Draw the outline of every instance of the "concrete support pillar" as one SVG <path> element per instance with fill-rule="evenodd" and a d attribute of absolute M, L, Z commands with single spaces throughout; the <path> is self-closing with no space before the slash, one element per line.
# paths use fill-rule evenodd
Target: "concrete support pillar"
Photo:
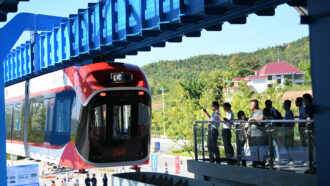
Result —
<path fill-rule="evenodd" d="M 314 99 L 315 110 L 314 110 L 316 145 L 316 153 L 317 169 L 318 185 L 328 185 L 330 182 L 330 160 L 329 156 L 330 152 L 329 144 L 330 140 L 330 78 L 330 1 L 326 0 L 308 0 L 308 7 L 310 26 L 309 25 L 310 33 L 311 66 L 312 72 L 312 80 Z"/>

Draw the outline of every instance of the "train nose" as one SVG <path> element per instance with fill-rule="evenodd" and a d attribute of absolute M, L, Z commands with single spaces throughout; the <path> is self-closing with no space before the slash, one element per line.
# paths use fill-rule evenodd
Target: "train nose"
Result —
<path fill-rule="evenodd" d="M 151 108 L 151 101 L 150 94 L 146 91 L 148 90 L 139 89 L 135 90 L 117 90 L 103 91 L 93 97 L 87 106 L 83 110 L 80 130 L 79 134 L 84 134 L 79 136 L 78 137 L 79 145 L 77 145 L 78 152 L 88 161 L 96 164 L 96 166 L 110 163 L 127 162 L 127 163 L 142 160 L 148 157 L 150 140 Z"/>

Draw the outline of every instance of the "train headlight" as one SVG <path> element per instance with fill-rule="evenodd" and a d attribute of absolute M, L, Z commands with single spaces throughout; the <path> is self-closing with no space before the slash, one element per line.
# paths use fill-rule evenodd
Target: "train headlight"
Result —
<path fill-rule="evenodd" d="M 124 83 L 133 81 L 133 74 L 131 73 L 112 73 L 110 74 L 112 82 L 115 83 Z"/>

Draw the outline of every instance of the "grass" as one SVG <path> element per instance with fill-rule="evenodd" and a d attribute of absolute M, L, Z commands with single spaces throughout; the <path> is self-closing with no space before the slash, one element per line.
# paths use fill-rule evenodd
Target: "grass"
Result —
<path fill-rule="evenodd" d="M 292 91 L 305 91 L 312 90 L 312 86 L 311 84 L 307 84 L 297 85 L 297 84 L 289 87 L 285 87 L 285 89 L 283 89 L 287 92 Z"/>
<path fill-rule="evenodd" d="M 194 157 L 194 152 L 191 152 L 191 155 L 186 151 L 178 153 L 175 153 L 171 151 L 171 152 L 166 153 L 166 155 L 182 156 L 185 157 L 192 157 L 190 156 Z"/>
<path fill-rule="evenodd" d="M 190 153 L 192 154 L 190 156 L 189 152 L 182 148 L 178 148 L 180 149 L 174 149 L 170 152 L 164 153 L 167 155 L 181 156 L 186 157 L 190 157 L 194 158 L 195 154 L 193 148 Z M 300 139 L 298 131 L 295 131 L 294 140 L 294 147 L 298 147 L 301 146 L 300 141 Z M 219 149 L 220 153 L 220 157 L 225 157 L 225 155 L 224 146 L 220 146 Z M 205 155 L 205 157 L 208 157 L 208 153 L 206 150 Z M 198 155 L 201 156 L 202 156 L 202 152 L 199 152 Z M 236 148 L 235 151 L 236 153 Z M 234 141 L 233 139 L 232 141 Z"/>
<path fill-rule="evenodd" d="M 6 159 L 9 160 L 11 160 L 11 154 L 6 153 L 8 154 L 6 154 Z M 17 160 L 25 159 L 25 157 L 21 156 L 17 156 Z"/>
<path fill-rule="evenodd" d="M 190 157 L 194 157 L 195 155 L 193 150 L 192 149 L 191 154 L 190 156 L 189 152 L 186 151 L 182 148 L 178 149 L 174 149 L 170 152 L 166 153 L 166 155 L 173 155 L 177 156 Z M 222 146 L 219 147 L 220 155 L 221 157 L 225 157 L 224 147 Z M 205 156 L 208 156 L 209 155 L 208 152 L 205 152 Z M 202 154 L 201 152 L 197 154 L 199 154 L 200 157 Z"/>

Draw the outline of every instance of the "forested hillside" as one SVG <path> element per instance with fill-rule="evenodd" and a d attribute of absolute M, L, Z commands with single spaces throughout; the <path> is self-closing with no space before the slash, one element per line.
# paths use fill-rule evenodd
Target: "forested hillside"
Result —
<path fill-rule="evenodd" d="M 160 89 L 163 85 L 167 90 L 171 87 L 173 83 L 184 80 L 191 80 L 198 77 L 202 73 L 208 73 L 216 71 L 224 71 L 228 73 L 228 77 L 224 77 L 230 79 L 237 75 L 241 75 L 243 76 L 253 72 L 253 70 L 261 68 L 264 65 L 269 62 L 286 61 L 302 70 L 307 70 L 305 66 L 310 57 L 309 50 L 309 44 L 308 37 L 305 37 L 293 42 L 277 46 L 270 47 L 263 49 L 261 49 L 251 53 L 239 53 L 228 55 L 201 55 L 182 60 L 168 61 L 161 61 L 149 64 L 142 67 L 148 78 L 154 95 L 161 93 Z M 233 73 L 233 71 L 237 70 L 240 68 L 242 72 Z"/>
<path fill-rule="evenodd" d="M 260 69 L 264 65 L 269 62 L 286 61 L 301 70 L 306 72 L 305 79 L 310 80 L 310 68 L 309 41 L 307 36 L 296 41 L 278 46 L 270 47 L 249 53 L 240 53 L 228 55 L 203 55 L 192 57 L 188 59 L 172 61 L 160 61 L 156 63 L 152 63 L 142 67 L 149 81 L 153 94 L 153 125 L 152 129 L 154 134 L 158 133 L 162 134 L 165 128 L 167 137 L 177 138 L 182 137 L 188 140 L 193 137 L 192 125 L 195 120 L 201 120 L 205 119 L 201 111 L 202 108 L 207 108 L 210 112 L 210 104 L 214 99 L 223 104 L 224 96 L 221 90 L 226 86 L 225 81 L 233 78 L 239 76 L 243 77 L 254 73 L 254 70 Z M 257 99 L 262 102 L 268 99 L 272 99 L 275 107 L 283 112 L 281 99 L 286 93 L 289 87 L 282 89 L 269 88 L 264 94 L 255 94 L 243 84 L 239 88 L 239 93 L 235 93 L 232 98 L 232 109 L 235 114 L 240 110 L 250 113 L 249 108 L 249 103 L 250 99 Z M 310 91 L 310 85 L 307 84 L 300 87 L 290 87 L 296 90 L 306 91 Z M 161 88 L 164 87 L 165 112 L 162 111 L 162 103 Z M 293 105 L 293 111 L 296 112 L 296 108 Z"/>

